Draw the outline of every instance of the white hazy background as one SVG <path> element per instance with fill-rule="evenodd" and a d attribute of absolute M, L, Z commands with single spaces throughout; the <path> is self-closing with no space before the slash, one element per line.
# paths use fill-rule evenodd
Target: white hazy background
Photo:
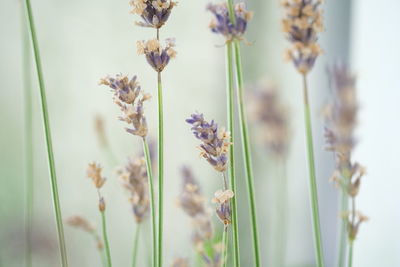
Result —
<path fill-rule="evenodd" d="M 109 179 L 103 191 L 107 204 L 108 228 L 114 266 L 129 266 L 135 226 L 126 196 L 98 144 L 93 127 L 95 114 L 100 114 L 106 121 L 107 133 L 114 152 L 122 164 L 127 156 L 140 154 L 141 146 L 138 138 L 124 133 L 124 124 L 116 120 L 119 110 L 112 102 L 109 90 L 96 84 L 102 76 L 119 73 L 138 75 L 143 89 L 155 95 L 156 75 L 141 56 L 136 55 L 135 41 L 154 37 L 154 30 L 134 26 L 133 22 L 139 18 L 129 14 L 128 1 L 65 1 L 33 0 L 33 6 L 46 83 L 63 218 L 80 213 L 99 225 L 96 191 L 85 175 L 86 163 L 95 160 L 101 162 Z M 310 78 L 319 195 L 325 257 L 328 266 L 334 266 L 336 243 L 337 203 L 335 187 L 327 181 L 334 167 L 333 156 L 324 150 L 323 125 L 319 111 L 330 95 L 325 68 L 336 61 L 347 62 L 357 74 L 360 105 L 359 143 L 354 159 L 367 167 L 368 174 L 363 181 L 357 206 L 372 219 L 362 227 L 355 245 L 355 267 L 400 266 L 400 249 L 399 176 L 398 152 L 400 141 L 399 113 L 400 79 L 398 74 L 400 58 L 400 38 L 398 34 L 400 2 L 395 0 L 361 1 L 336 0 L 325 3 L 326 32 L 320 37 L 325 54 L 319 58 Z M 180 168 L 183 163 L 192 166 L 209 198 L 217 188 L 221 178 L 198 156 L 197 143 L 183 119 L 197 110 L 225 125 L 225 70 L 223 40 L 209 31 L 207 27 L 211 16 L 205 10 L 206 1 L 182 1 L 174 10 L 166 26 L 161 29 L 161 38 L 173 37 L 177 39 L 178 58 L 172 61 L 163 73 L 166 130 L 165 221 L 165 261 L 168 265 L 176 256 L 190 257 L 190 222 L 175 204 L 180 188 Z M 242 47 L 246 82 L 250 84 L 264 78 L 272 79 L 281 89 L 284 101 L 290 106 L 293 137 L 287 170 L 289 183 L 289 221 L 287 255 L 287 266 L 314 266 L 314 262 L 305 155 L 301 79 L 292 66 L 281 61 L 284 48 L 288 45 L 280 31 L 281 10 L 277 1 L 248 0 L 248 8 L 256 11 L 247 36 L 252 45 Z M 0 266 L 23 266 L 24 186 L 24 124 L 22 74 L 21 6 L 18 0 L 1 0 L 0 5 L 0 102 Z M 37 85 L 36 72 L 32 70 L 34 102 L 35 202 L 34 214 L 35 234 L 34 266 L 58 266 L 58 252 Z M 268 262 L 269 247 L 275 243 L 270 239 L 269 212 L 274 202 L 270 189 L 274 183 L 273 163 L 257 141 L 256 133 L 252 130 L 253 152 L 263 261 Z M 98 254 L 89 236 L 65 226 L 70 266 L 99 266 Z M 242 264 L 251 267 L 250 232 L 243 169 L 238 167 Z M 156 134 L 156 98 L 145 106 L 152 137 Z M 148 244 L 141 247 L 141 266 L 145 266 L 148 254 L 144 249 Z M 241 154 L 238 146 L 236 162 L 241 165 Z M 147 242 L 148 233 L 142 232 L 142 241 Z"/>

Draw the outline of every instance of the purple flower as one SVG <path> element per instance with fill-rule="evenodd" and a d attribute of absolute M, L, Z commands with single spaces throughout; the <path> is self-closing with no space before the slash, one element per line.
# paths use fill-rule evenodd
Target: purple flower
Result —
<path fill-rule="evenodd" d="M 157 39 L 153 39 L 146 41 L 137 41 L 137 51 L 139 55 L 144 54 L 148 63 L 155 71 L 160 72 L 167 66 L 171 58 L 175 58 L 177 53 L 173 47 L 175 47 L 175 39 L 167 39 L 165 48 L 162 47 Z"/>
<path fill-rule="evenodd" d="M 169 17 L 172 9 L 177 3 L 170 0 L 133 0 L 129 3 L 133 8 L 132 13 L 140 15 L 144 22 L 136 22 L 137 25 L 145 27 L 160 28 L 165 24 Z"/>

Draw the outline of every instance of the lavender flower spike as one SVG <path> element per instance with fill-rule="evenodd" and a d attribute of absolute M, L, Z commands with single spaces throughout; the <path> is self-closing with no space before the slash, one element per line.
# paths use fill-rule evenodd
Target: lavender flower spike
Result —
<path fill-rule="evenodd" d="M 230 138 L 230 133 L 225 131 L 226 130 L 222 128 L 218 129 L 218 125 L 212 121 L 210 123 L 205 120 L 203 114 L 192 114 L 190 118 L 185 121 L 192 125 L 192 132 L 196 138 L 202 141 L 202 143 L 200 146 L 201 151 L 200 155 L 206 159 L 214 168 L 216 170 L 220 172 L 224 172 L 227 168 L 228 157 L 229 147 L 231 145 Z"/>
<path fill-rule="evenodd" d="M 282 21 L 283 32 L 286 33 L 287 39 L 292 43 L 292 47 L 287 50 L 285 57 L 293 62 L 298 71 L 303 74 L 308 73 L 312 68 L 317 58 L 323 51 L 317 43 L 319 33 L 323 31 L 322 12 L 319 7 L 323 0 L 285 0 L 281 3 L 285 11 L 285 17 Z"/>
<path fill-rule="evenodd" d="M 243 2 L 242 2 L 235 5 L 235 16 L 236 20 L 235 24 L 232 23 L 229 16 L 228 8 L 226 3 L 214 4 L 208 4 L 207 9 L 215 15 L 209 26 L 212 32 L 223 35 L 227 41 L 237 40 L 241 40 L 247 28 L 247 24 L 249 20 L 251 20 L 253 16 L 253 12 L 247 11 Z"/>
<path fill-rule="evenodd" d="M 128 78 L 129 77 L 119 74 L 115 78 L 111 77 L 107 77 L 100 80 L 100 84 L 109 86 L 114 92 L 114 99 L 115 103 L 119 106 L 123 114 L 124 115 L 118 118 L 134 127 L 126 130 L 131 134 L 143 137 L 147 136 L 148 128 L 146 119 L 144 115 L 143 102 L 151 98 L 149 94 L 142 93 L 138 82 L 135 75 L 130 81 Z"/>
<path fill-rule="evenodd" d="M 171 58 L 175 58 L 177 53 L 174 48 L 175 46 L 175 40 L 171 38 L 166 39 L 166 45 L 163 49 L 157 39 L 153 39 L 146 41 L 137 41 L 137 53 L 140 55 L 145 55 L 147 61 L 154 70 L 158 72 L 162 72 L 163 70 L 168 64 Z"/>
<path fill-rule="evenodd" d="M 130 12 L 138 15 L 142 17 L 143 22 L 135 22 L 138 26 L 155 28 L 158 29 L 162 27 L 167 21 L 171 13 L 172 8 L 177 4 L 171 0 L 133 0 L 129 3 L 134 9 Z"/>

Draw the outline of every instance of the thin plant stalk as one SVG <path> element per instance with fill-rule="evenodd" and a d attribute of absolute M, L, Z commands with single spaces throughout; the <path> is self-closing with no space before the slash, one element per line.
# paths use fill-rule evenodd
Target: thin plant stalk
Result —
<path fill-rule="evenodd" d="M 105 248 L 105 252 L 107 264 L 108 267 L 111 267 L 112 265 L 111 256 L 110 247 L 108 239 L 107 231 L 106 220 L 105 211 L 101 211 L 102 223 L 102 230 L 104 242 Z"/>
<path fill-rule="evenodd" d="M 345 267 L 346 258 L 347 242 L 347 221 L 343 217 L 340 221 L 339 230 L 339 238 L 338 255 L 338 259 L 337 266 L 340 267 Z M 341 190 L 339 192 L 339 202 L 340 214 L 348 210 L 348 197 L 346 193 Z"/>
<path fill-rule="evenodd" d="M 324 265 L 323 253 L 321 236 L 320 221 L 319 217 L 318 196 L 316 179 L 315 168 L 314 152 L 311 120 L 309 100 L 308 99 L 308 91 L 307 78 L 305 74 L 303 76 L 304 104 L 304 108 L 305 124 L 307 144 L 307 152 L 309 168 L 309 184 L 310 196 L 312 215 L 313 228 L 314 242 L 316 261 L 318 267 L 323 267 Z"/>
<path fill-rule="evenodd" d="M 143 137 L 143 148 L 146 162 L 147 172 L 149 187 L 150 202 L 151 216 L 152 240 L 152 266 L 155 267 L 157 263 L 157 236 L 156 211 L 155 201 L 154 186 L 154 182 L 152 170 L 152 166 L 150 154 L 149 147 L 147 140 Z"/>
<path fill-rule="evenodd" d="M 223 267 L 227 267 L 227 258 L 229 243 L 228 228 L 225 226 L 224 226 L 222 239 L 223 247 L 223 257 L 222 261 L 223 263 Z"/>
<path fill-rule="evenodd" d="M 250 207 L 251 226 L 252 232 L 252 238 L 254 253 L 254 263 L 256 267 L 261 266 L 258 231 L 257 220 L 256 202 L 254 184 L 254 179 L 252 167 L 251 149 L 250 144 L 248 132 L 248 126 L 245 112 L 246 112 L 244 100 L 244 87 L 242 67 L 240 49 L 240 44 L 239 40 L 234 40 L 235 60 L 236 69 L 237 85 L 237 100 L 239 108 L 239 121 L 241 132 L 242 146 L 244 163 L 245 167 L 247 186 L 249 207 Z"/>
<path fill-rule="evenodd" d="M 163 106 L 162 87 L 161 74 L 162 73 L 158 72 L 158 125 L 158 167 L 158 171 L 159 191 L 158 198 L 159 196 L 158 203 L 159 210 L 158 225 L 158 267 L 162 267 L 163 238 L 163 187 L 164 165 L 164 161 L 163 157 L 164 153 L 164 145 L 163 138 L 164 140 L 163 121 Z"/>
<path fill-rule="evenodd" d="M 348 263 L 347 267 L 352 267 L 353 263 L 353 242 L 351 241 L 349 242 L 348 251 Z"/>
<path fill-rule="evenodd" d="M 37 38 L 36 33 L 30 0 L 25 0 L 26 13 L 34 54 L 39 85 L 41 101 L 41 105 L 43 116 L 43 120 L 45 136 L 47 148 L 48 160 L 48 164 L 49 168 L 53 202 L 56 220 L 60 252 L 61 256 L 61 262 L 63 267 L 68 267 L 67 257 L 64 234 L 63 223 L 60 204 L 58 191 L 57 180 L 54 158 L 51 134 L 48 111 L 44 80 L 39 49 L 39 46 Z"/>
<path fill-rule="evenodd" d="M 134 238 L 133 250 L 132 267 L 136 267 L 137 259 L 138 245 L 140 229 L 141 224 L 139 222 L 136 226 L 136 228 Z"/>
<path fill-rule="evenodd" d="M 236 267 L 240 266 L 239 234 L 237 212 L 237 191 L 235 171 L 234 146 L 231 143 L 229 153 L 229 164 L 230 186 L 233 191 L 235 195 L 231 200 L 232 210 L 232 220 L 233 246 L 234 266 Z M 228 131 L 230 131 L 232 143 L 234 139 L 234 93 L 233 70 L 233 51 L 232 42 L 227 42 L 226 47 L 226 62 L 227 78 L 227 105 L 228 127 Z"/>
<path fill-rule="evenodd" d="M 27 25 L 25 20 L 25 16 L 21 16 L 23 46 L 23 55 L 22 57 L 23 73 L 24 101 L 25 123 L 25 156 L 26 194 L 25 202 L 26 200 L 25 237 L 25 261 L 27 267 L 32 267 L 32 220 L 34 196 L 33 183 L 33 171 L 34 173 L 33 164 L 33 122 L 32 94 L 31 71 L 31 59 L 29 35 L 27 29 Z"/>

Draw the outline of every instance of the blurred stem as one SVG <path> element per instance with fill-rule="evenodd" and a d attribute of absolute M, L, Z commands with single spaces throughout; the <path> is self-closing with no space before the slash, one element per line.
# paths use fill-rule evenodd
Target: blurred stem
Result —
<path fill-rule="evenodd" d="M 347 220 L 344 220 L 346 219 L 339 217 L 341 218 L 339 228 L 339 241 L 337 266 L 340 267 L 345 267 L 346 258 L 347 242 Z M 339 206 L 340 211 L 339 212 L 340 216 L 345 212 L 348 210 L 348 197 L 346 193 L 341 190 L 339 192 L 339 197 L 340 201 Z"/>
<path fill-rule="evenodd" d="M 112 266 L 110 249 L 107 232 L 106 220 L 105 211 L 101 211 L 102 223 L 102 227 L 103 237 L 104 241 L 106 258 L 107 262 L 107 266 L 110 267 Z"/>
<path fill-rule="evenodd" d="M 227 257 L 229 244 L 228 227 L 226 226 L 224 226 L 222 239 L 223 245 L 223 263 L 223 267 L 226 267 L 227 265 Z"/>
<path fill-rule="evenodd" d="M 158 171 L 159 191 L 158 198 L 159 196 L 158 203 L 159 210 L 158 225 L 158 267 L 162 267 L 163 238 L 163 187 L 164 165 L 164 161 L 163 157 L 164 153 L 164 145 L 163 138 L 164 140 L 163 121 L 163 104 L 162 89 L 161 74 L 162 73 L 158 72 L 158 129 L 158 162 L 159 166 Z"/>
<path fill-rule="evenodd" d="M 63 267 L 68 266 L 64 235 L 63 224 L 60 205 L 58 192 L 57 179 L 54 158 L 51 134 L 48 111 L 44 80 L 43 75 L 38 41 L 37 39 L 33 16 L 31 7 L 30 0 L 25 0 L 25 4 L 26 12 L 31 38 L 35 59 L 37 73 L 39 84 L 43 117 L 44 128 L 47 147 L 48 161 L 49 168 L 50 174 L 50 179 L 52 191 L 52 196 L 57 226 L 59 245 L 61 256 L 61 262 Z"/>
<path fill-rule="evenodd" d="M 139 223 L 137 223 L 136 226 L 135 234 L 134 236 L 133 253 L 132 263 L 132 267 L 136 267 L 137 260 L 138 244 L 140 229 L 141 224 Z"/>
<path fill-rule="evenodd" d="M 305 124 L 307 144 L 307 152 L 309 168 L 309 175 L 310 197 L 312 213 L 313 230 L 314 238 L 314 242 L 316 261 L 318 267 L 323 267 L 324 265 L 323 253 L 321 236 L 320 221 L 319 217 L 318 196 L 316 180 L 315 167 L 314 152 L 311 120 L 309 100 L 308 99 L 308 90 L 307 79 L 306 74 L 303 74 L 304 112 L 305 120 Z"/>
<path fill-rule="evenodd" d="M 31 68 L 31 59 L 29 35 L 27 28 L 26 18 L 21 11 L 23 50 L 22 62 L 23 68 L 23 84 L 24 90 L 25 132 L 25 170 L 26 180 L 25 185 L 26 195 L 25 199 L 26 203 L 25 233 L 25 261 L 27 267 L 32 267 L 32 230 L 33 204 L 34 200 L 33 179 L 33 171 L 34 173 L 33 164 L 33 118 L 32 97 Z"/>
<path fill-rule="evenodd" d="M 239 120 L 241 131 L 242 146 L 244 163 L 245 166 L 249 206 L 250 208 L 251 224 L 252 234 L 252 238 L 254 253 L 254 263 L 256 267 L 261 266 L 260 252 L 259 247 L 259 243 L 256 208 L 256 202 L 254 184 L 254 179 L 252 167 L 251 150 L 249 138 L 248 133 L 248 126 L 245 112 L 246 112 L 245 104 L 244 99 L 244 87 L 242 67 L 240 49 L 240 43 L 239 39 L 234 41 L 235 55 L 236 73 L 237 81 L 237 100 L 239 108 Z"/>
<path fill-rule="evenodd" d="M 152 166 L 151 159 L 148 142 L 147 141 L 145 137 L 143 137 L 143 147 L 146 163 L 148 177 L 150 200 L 151 216 L 152 238 L 152 266 L 155 267 L 157 262 L 157 233 L 156 214 L 155 216 L 156 210 L 155 201 L 154 186 L 154 182 L 152 170 Z"/>
<path fill-rule="evenodd" d="M 346 267 L 352 267 L 353 263 L 353 241 L 351 241 L 349 242 L 348 251 L 348 266 Z"/>
<path fill-rule="evenodd" d="M 231 188 L 235 195 L 231 200 L 232 208 L 232 230 L 233 234 L 234 264 L 235 267 L 240 266 L 239 236 L 238 222 L 237 213 L 237 195 L 236 180 L 235 171 L 234 148 L 233 142 L 234 138 L 234 96 L 233 73 L 233 65 L 232 42 L 227 42 L 226 47 L 226 60 L 227 98 L 228 131 L 229 131 L 231 135 L 231 143 L 229 153 L 229 166 L 230 182 Z"/>
<path fill-rule="evenodd" d="M 101 263 L 103 264 L 100 264 L 104 267 L 106 267 L 106 261 L 105 256 L 103 251 L 103 247 L 98 245 L 103 245 L 103 244 L 101 237 L 96 233 L 98 232 L 92 232 L 93 238 L 95 239 L 98 249 L 98 250 L 100 254 Z"/>

